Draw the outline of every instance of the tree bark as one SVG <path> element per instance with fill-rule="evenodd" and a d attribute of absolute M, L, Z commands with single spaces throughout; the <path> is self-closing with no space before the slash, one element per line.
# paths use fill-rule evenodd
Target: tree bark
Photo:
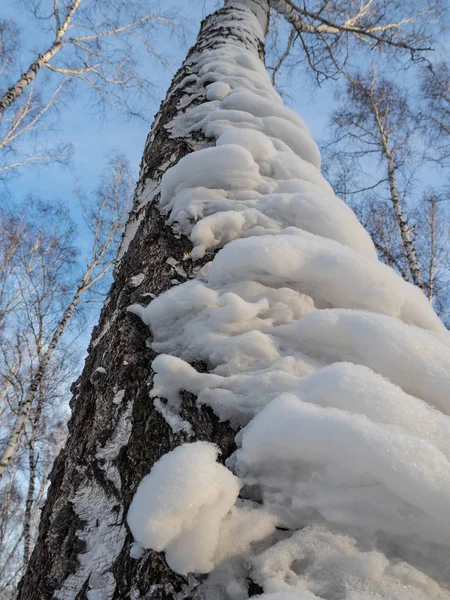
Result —
<path fill-rule="evenodd" d="M 197 42 L 174 79 L 154 123 L 145 147 L 134 205 L 124 236 L 120 261 L 98 325 L 94 330 L 83 373 L 73 387 L 72 412 L 67 443 L 54 465 L 48 497 L 42 515 L 38 540 L 26 573 L 19 586 L 18 600 L 80 600 L 94 597 L 105 599 L 145 598 L 172 599 L 181 591 L 184 598 L 195 598 L 197 581 L 173 574 L 162 555 L 150 550 L 138 561 L 130 557 L 132 537 L 126 525 L 126 514 L 138 484 L 161 456 L 188 439 L 184 431 L 174 434 L 149 397 L 153 374 L 150 365 L 155 355 L 148 345 L 149 332 L 138 318 L 126 310 L 132 303 L 147 303 L 150 295 L 158 295 L 172 286 L 175 278 L 182 280 L 193 277 L 201 261 L 194 262 L 188 257 L 192 246 L 188 238 L 175 234 L 158 209 L 160 183 L 163 173 L 186 154 L 212 144 L 196 131 L 182 138 L 172 138 L 166 126 L 179 114 L 205 101 L 205 82 L 200 84 L 195 74 L 195 61 L 202 52 L 222 47 L 231 41 L 245 48 L 255 48 L 263 59 L 263 41 L 252 31 L 238 31 L 240 11 L 251 9 L 266 29 L 268 20 L 269 0 L 235 0 L 225 2 L 225 7 L 203 21 Z M 234 432 L 228 423 L 220 423 L 209 407 L 197 408 L 193 395 L 184 394 L 181 416 L 192 424 L 193 433 L 188 441 L 203 440 L 213 441 L 221 448 L 223 461 L 234 450 Z M 205 370 L 206 365 L 196 364 L 197 370 Z M 179 262 L 183 269 L 172 267 Z"/>

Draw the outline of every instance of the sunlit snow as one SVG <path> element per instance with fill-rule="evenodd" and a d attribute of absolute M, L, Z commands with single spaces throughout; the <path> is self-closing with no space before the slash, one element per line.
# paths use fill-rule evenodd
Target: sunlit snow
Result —
<path fill-rule="evenodd" d="M 258 57 L 231 38 L 227 44 L 191 57 L 191 81 L 206 86 L 206 100 L 173 120 L 169 128 L 175 137 L 197 130 L 216 141 L 216 145 L 187 155 L 165 174 L 161 188 L 161 208 L 174 228 L 192 238 L 194 259 L 210 255 L 211 260 L 192 280 L 174 287 L 147 305 L 130 307 L 151 330 L 155 352 L 153 400 L 175 428 L 190 428 L 178 415 L 181 390 L 187 390 L 237 428 L 237 451 L 227 460 L 227 468 L 217 462 L 217 449 L 206 442 L 187 443 L 161 458 L 140 485 L 127 518 L 135 539 L 144 547 L 165 552 L 168 563 L 177 573 L 208 573 L 205 598 L 246 600 L 248 577 L 264 589 L 263 600 L 442 600 L 450 598 L 450 444 L 450 338 L 423 293 L 378 261 L 372 241 L 349 208 L 336 197 L 321 174 L 319 152 L 302 120 L 282 103 Z M 255 15 L 243 10 L 242 29 L 262 35 Z M 208 364 L 210 373 L 199 373 L 188 363 L 198 359 Z"/>

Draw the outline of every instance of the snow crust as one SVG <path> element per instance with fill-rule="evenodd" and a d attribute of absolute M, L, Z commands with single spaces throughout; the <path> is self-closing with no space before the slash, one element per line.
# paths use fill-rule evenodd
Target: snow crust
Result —
<path fill-rule="evenodd" d="M 198 90 L 205 87 L 207 101 L 185 111 L 169 124 L 173 137 L 199 131 L 216 143 L 184 157 L 162 177 L 160 207 L 175 230 L 191 237 L 194 258 L 211 257 L 194 279 L 173 287 L 146 306 L 129 307 L 152 330 L 152 348 L 159 354 L 152 364 L 155 375 L 151 395 L 158 410 L 165 410 L 176 428 L 182 389 L 196 394 L 198 404 L 211 406 L 221 420 L 229 420 L 237 430 L 237 450 L 223 466 L 217 462 L 217 448 L 203 441 L 183 445 L 160 459 L 139 487 L 127 517 L 134 536 L 143 547 L 165 552 L 169 564 L 177 573 L 211 573 L 203 585 L 205 598 L 247 600 L 248 577 L 263 588 L 263 600 L 442 600 L 450 598 L 450 443 L 450 336 L 421 292 L 378 261 L 373 243 L 349 207 L 336 197 L 320 172 L 320 155 L 302 119 L 283 105 L 257 55 L 231 37 L 227 44 L 192 57 L 189 85 Z M 263 37 L 255 16 L 241 5 L 242 30 Z M 189 363 L 195 360 L 207 363 L 210 372 L 200 374 Z"/>

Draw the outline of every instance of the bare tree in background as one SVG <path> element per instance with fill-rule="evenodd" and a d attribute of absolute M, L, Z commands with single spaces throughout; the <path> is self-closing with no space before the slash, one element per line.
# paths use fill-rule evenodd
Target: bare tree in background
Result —
<path fill-rule="evenodd" d="M 122 227 L 130 205 L 133 185 L 128 164 L 121 155 L 111 155 L 96 192 L 94 202 L 80 195 L 86 225 L 90 232 L 91 248 L 81 275 L 74 246 L 75 233 L 68 213 L 59 206 L 31 201 L 21 209 L 1 209 L 0 216 L 1 254 L 0 299 L 0 441 L 2 455 L 0 493 L 5 495 L 5 534 L 0 540 L 0 555 L 3 566 L 0 575 L 1 591 L 14 587 L 29 558 L 35 539 L 39 506 L 45 494 L 49 470 L 64 438 L 68 384 L 79 361 L 73 345 L 79 331 L 74 322 L 83 316 L 83 307 L 103 296 L 107 276 L 113 266 Z M 17 505 L 20 505 L 20 521 L 16 521 Z"/>
<path fill-rule="evenodd" d="M 450 155 L 450 70 L 448 62 L 442 61 L 434 65 L 430 63 L 422 72 L 421 90 L 423 97 L 420 119 L 423 133 L 427 144 L 427 155 L 430 160 L 435 161 L 444 167 L 448 167 Z"/>
<path fill-rule="evenodd" d="M 417 113 L 410 108 L 405 92 L 391 82 L 378 79 L 375 72 L 371 78 L 349 77 L 344 102 L 345 107 L 335 112 L 333 123 L 333 142 L 326 145 L 327 170 L 337 193 L 351 206 L 373 238 L 381 260 L 398 271 L 403 278 L 421 287 L 443 321 L 448 323 L 449 291 L 449 256 L 448 233 L 450 225 L 446 200 L 448 196 L 445 190 L 420 190 L 414 172 L 422 158 L 422 143 L 428 156 L 434 148 L 433 159 L 445 163 L 445 150 L 438 143 L 444 134 L 434 128 L 437 122 L 431 118 L 437 112 Z"/>
<path fill-rule="evenodd" d="M 384 256 L 388 263 L 397 268 L 402 275 L 419 287 L 423 288 L 423 282 L 414 241 L 414 227 L 410 224 L 405 200 L 408 192 L 411 179 L 413 137 L 416 129 L 416 120 L 408 104 L 406 96 L 399 87 L 387 80 L 378 77 L 374 69 L 370 76 L 362 76 L 348 77 L 345 99 L 345 107 L 337 110 L 333 117 L 335 154 L 340 154 L 341 161 L 344 156 L 364 162 L 370 157 L 379 163 L 384 176 L 372 183 L 353 193 L 377 189 L 387 185 L 391 210 L 383 211 L 398 231 L 402 251 L 406 264 L 406 269 L 397 258 L 392 246 L 387 246 L 386 241 L 380 238 L 380 227 L 370 228 L 379 248 L 385 248 Z M 378 212 L 376 206 L 371 200 L 369 213 L 373 216 Z"/>
<path fill-rule="evenodd" d="M 25 391 L 14 412 L 18 415 L 4 442 L 0 463 L 0 479 L 13 457 L 31 410 L 37 392 L 53 354 L 72 316 L 83 296 L 95 289 L 95 285 L 109 272 L 114 262 L 119 235 L 128 211 L 131 196 L 132 182 L 127 163 L 122 157 L 113 157 L 110 161 L 109 177 L 104 176 L 97 192 L 97 201 L 88 209 L 84 209 L 85 221 L 92 234 L 92 249 L 81 278 L 69 287 L 65 279 L 60 277 L 60 271 L 66 269 L 73 252 L 66 243 L 70 236 L 67 230 L 60 231 L 61 215 L 55 214 L 56 234 L 50 234 L 50 239 L 43 229 L 38 230 L 36 238 L 31 242 L 31 256 L 26 257 L 26 269 L 20 285 L 19 306 L 25 313 L 24 335 L 28 345 L 28 334 L 31 332 L 36 363 L 32 366 L 25 382 L 21 382 L 20 389 Z M 11 276 L 16 277 L 16 270 L 12 271 Z M 55 312 L 55 301 L 59 307 Z M 8 381 L 14 379 L 9 374 Z"/>
<path fill-rule="evenodd" d="M 75 264 L 74 233 L 73 226 L 66 212 L 60 208 L 31 199 L 21 208 L 1 209 L 2 262 L 0 303 L 1 309 L 0 338 L 0 436 L 2 449 L 4 448 L 27 392 L 27 387 L 45 350 L 46 338 L 54 323 L 55 316 L 67 300 Z M 38 514 L 37 510 L 46 488 L 45 478 L 56 451 L 54 439 L 46 424 L 53 426 L 62 398 L 64 386 L 70 376 L 67 361 L 67 354 L 60 346 L 50 361 L 21 431 L 7 472 L 0 485 L 1 492 L 10 500 L 13 489 L 15 503 L 5 502 L 3 526 L 5 533 L 0 542 L 1 569 L 0 576 L 2 596 L 12 590 L 23 568 L 28 547 L 31 547 Z"/>
<path fill-rule="evenodd" d="M 65 417 L 66 417 L 67 383 L 71 376 L 73 364 L 77 362 L 77 358 L 61 351 L 48 370 L 48 378 L 39 389 L 39 399 L 35 406 L 12 466 L 5 475 L 0 486 L 0 494 L 2 498 L 2 533 L 0 537 L 0 593 L 2 598 L 14 598 L 18 579 L 26 567 L 36 536 L 40 510 L 47 488 L 47 479 L 52 465 L 66 436 Z M 67 363 L 64 370 L 62 363 L 63 357 Z M 53 378 L 58 375 L 59 380 Z"/>
<path fill-rule="evenodd" d="M 156 36 L 161 26 L 172 26 L 172 21 L 160 12 L 149 10 L 149 2 L 122 2 L 118 5 L 105 0 L 93 2 L 85 0 L 28 0 L 23 3 L 35 24 L 39 26 L 47 40 L 37 52 L 29 67 L 21 75 L 19 69 L 25 49 L 20 46 L 18 24 L 11 20 L 0 19 L 0 179 L 9 176 L 14 169 L 34 163 L 67 162 L 70 158 L 70 144 L 66 142 L 53 147 L 47 139 L 49 129 L 57 127 L 57 112 L 70 92 L 73 96 L 78 82 L 93 93 L 93 101 L 104 108 L 108 106 L 130 115 L 142 114 L 143 102 L 151 92 L 151 84 L 143 66 L 150 56 L 163 63 L 164 59 L 156 50 Z"/>
<path fill-rule="evenodd" d="M 431 189 L 426 191 L 413 213 L 416 224 L 415 234 L 421 271 L 423 275 L 425 293 L 444 323 L 449 327 L 450 323 L 450 221 L 448 202 L 448 194 Z"/>
<path fill-rule="evenodd" d="M 26 600 L 60 597 L 82 599 L 95 595 L 111 598 L 143 597 L 155 593 L 160 600 L 200 597 L 187 580 L 171 571 L 161 554 L 150 550 L 137 561 L 133 555 L 132 537 L 126 526 L 125 516 L 139 481 L 163 454 L 187 440 L 183 431 L 173 432 L 148 397 L 153 379 L 151 362 L 155 355 L 149 342 L 149 333 L 128 309 L 131 304 L 139 303 L 193 277 L 203 263 L 192 259 L 190 240 L 170 227 L 158 204 L 163 174 L 189 153 L 212 145 L 213 141 L 197 131 L 172 136 L 169 127 L 179 115 L 206 102 L 206 84 L 212 83 L 192 72 L 192 57 L 199 62 L 203 52 L 219 51 L 232 41 L 234 49 L 249 50 L 263 58 L 263 44 L 254 31 L 239 31 L 240 4 L 259 15 L 262 29 L 268 25 L 269 4 L 267 0 L 227 1 L 224 7 L 203 22 L 197 42 L 174 78 L 147 140 L 133 208 L 127 225 L 113 284 L 102 311 L 99 324 L 94 330 L 84 371 L 73 388 L 72 413 L 67 442 L 52 470 L 50 490 L 42 516 L 38 541 L 19 589 L 19 599 Z M 407 52 L 408 57 L 429 45 L 420 24 L 423 15 L 414 13 L 403 21 L 398 15 L 409 8 L 401 3 L 367 2 L 372 21 L 361 17 L 341 28 L 321 27 L 334 6 L 334 24 L 343 22 L 344 14 L 340 3 L 310 3 L 311 10 L 319 13 L 315 28 L 301 36 L 322 49 L 328 70 L 337 54 L 328 50 L 329 45 L 344 48 L 368 40 L 367 47 Z M 192 440 L 211 440 L 221 448 L 224 460 L 233 450 L 235 432 L 228 422 L 221 422 L 204 406 L 197 409 L 193 395 L 185 393 L 180 415 L 192 425 Z M 274 1 L 271 5 L 289 19 L 291 3 Z M 250 597 L 263 590 L 249 578 L 245 583 Z M 360 15 L 360 3 L 345 2 L 345 9 Z M 383 19 L 369 7 L 376 5 L 385 8 Z M 317 70 L 323 67 L 317 51 L 312 67 Z M 303 57 L 311 61 L 311 46 L 307 44 Z M 194 366 L 204 372 L 209 366 L 198 362 Z M 396 21 L 390 20 L 396 8 Z"/>
<path fill-rule="evenodd" d="M 420 237 L 419 246 L 426 256 L 422 271 L 427 274 L 427 284 L 426 289 L 428 296 L 445 322 L 449 323 L 449 302 L 450 256 L 449 240 L 450 224 L 448 203 L 449 199 L 448 176 L 447 186 L 441 191 L 431 190 L 427 191 L 423 199 L 424 210 L 419 212 L 417 219 L 420 225 L 417 233 Z M 419 122 L 426 149 L 426 157 L 432 162 L 445 169 L 449 166 L 450 150 L 450 71 L 448 62 L 442 61 L 434 65 L 430 64 L 423 70 L 421 83 L 422 105 L 419 115 Z"/>

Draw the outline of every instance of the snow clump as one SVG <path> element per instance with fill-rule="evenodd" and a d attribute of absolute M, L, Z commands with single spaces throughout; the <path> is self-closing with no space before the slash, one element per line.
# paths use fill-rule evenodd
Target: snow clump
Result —
<path fill-rule="evenodd" d="M 336 196 L 320 172 L 320 154 L 302 119 L 282 103 L 254 49 L 231 36 L 222 45 L 189 57 L 189 84 L 194 94 L 206 87 L 206 101 L 186 110 L 168 125 L 174 138 L 198 131 L 215 143 L 183 158 L 163 176 L 160 203 L 170 225 L 193 240 L 193 258 L 211 257 L 194 279 L 172 288 L 146 306 L 130 307 L 150 328 L 155 352 L 153 399 L 165 398 L 170 415 L 179 412 L 182 389 L 195 394 L 199 405 L 207 405 L 236 428 L 237 451 L 222 465 L 216 462 L 218 449 L 204 441 L 183 445 L 160 459 L 140 485 L 127 518 L 134 536 L 143 547 L 165 552 L 169 565 L 179 573 L 210 573 L 202 587 L 205 598 L 247 600 L 249 578 L 263 589 L 263 600 L 448 600 L 450 596 L 450 528 L 447 521 L 450 502 L 450 338 L 423 293 L 378 261 L 372 241 L 349 207 Z M 240 4 L 242 39 L 264 38 L 256 15 Z M 210 372 L 200 374 L 188 362 L 204 360 Z"/>
<path fill-rule="evenodd" d="M 128 522 L 135 538 L 142 546 L 160 551 L 165 550 L 168 564 L 173 569 L 184 574 L 191 572 L 209 572 L 213 567 L 212 560 L 218 543 L 220 526 L 223 519 L 235 503 L 240 487 L 238 478 L 222 465 L 216 462 L 218 449 L 213 445 L 203 441 L 191 444 L 185 444 L 165 455 L 154 465 L 151 474 L 144 478 L 138 488 L 128 515 Z"/>

